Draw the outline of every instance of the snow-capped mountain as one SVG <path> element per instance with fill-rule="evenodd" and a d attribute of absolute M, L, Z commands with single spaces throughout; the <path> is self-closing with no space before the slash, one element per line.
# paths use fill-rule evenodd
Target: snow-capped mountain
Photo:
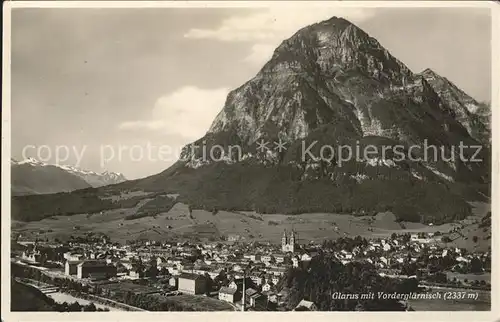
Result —
<path fill-rule="evenodd" d="M 19 161 L 11 158 L 12 188 L 13 195 L 40 194 L 64 192 L 93 187 L 98 187 L 106 185 L 114 184 L 127 181 L 123 174 L 105 171 L 101 173 L 80 169 L 72 166 L 64 165 L 57 165 L 45 163 L 34 158 L 29 158 Z"/>
<path fill-rule="evenodd" d="M 126 179 L 123 174 L 119 173 L 112 172 L 106 171 L 99 173 L 93 171 L 85 170 L 71 166 L 65 165 L 60 165 L 59 167 L 64 170 L 79 177 L 83 179 L 93 187 L 98 187 L 106 185 L 114 184 L 126 181 Z"/>

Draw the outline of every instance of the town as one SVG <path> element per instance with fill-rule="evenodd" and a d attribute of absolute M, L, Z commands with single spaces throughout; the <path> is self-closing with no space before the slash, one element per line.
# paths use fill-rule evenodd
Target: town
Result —
<path fill-rule="evenodd" d="M 107 236 L 91 233 L 84 237 L 72 238 L 69 242 L 13 241 L 12 260 L 12 275 L 17 280 L 37 287 L 45 293 L 66 292 L 77 298 L 83 298 L 123 310 L 172 311 L 178 310 L 211 311 L 223 310 L 252 311 L 320 310 L 319 306 L 308 296 L 298 298 L 290 296 L 290 272 L 296 270 L 307 271 L 309 266 L 318 256 L 326 254 L 342 265 L 361 262 L 372 267 L 381 277 L 399 281 L 410 281 L 421 291 L 443 288 L 490 291 L 491 252 L 472 252 L 447 245 L 446 240 L 438 233 L 393 234 L 387 238 L 366 239 L 359 236 L 353 238 L 345 237 L 320 243 L 300 243 L 298 233 L 293 231 L 283 231 L 281 244 L 246 242 L 233 237 L 226 241 L 202 243 L 178 242 L 136 241 L 123 245 L 111 241 Z M 413 305 L 402 303 L 407 310 Z"/>

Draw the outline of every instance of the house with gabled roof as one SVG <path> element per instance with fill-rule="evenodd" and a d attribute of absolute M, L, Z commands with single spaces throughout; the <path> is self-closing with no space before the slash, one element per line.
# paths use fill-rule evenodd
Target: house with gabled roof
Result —
<path fill-rule="evenodd" d="M 241 298 L 241 293 L 236 288 L 228 287 L 221 287 L 219 291 L 218 296 L 219 300 L 228 302 L 233 303 L 238 302 Z"/>
<path fill-rule="evenodd" d="M 181 292 L 194 295 L 198 294 L 202 294 L 206 292 L 206 279 L 204 276 L 195 274 L 187 273 L 181 273 L 178 278 L 178 290 Z"/>
<path fill-rule="evenodd" d="M 317 311 L 317 307 L 314 302 L 309 301 L 302 299 L 299 303 L 295 308 L 294 311 Z"/>

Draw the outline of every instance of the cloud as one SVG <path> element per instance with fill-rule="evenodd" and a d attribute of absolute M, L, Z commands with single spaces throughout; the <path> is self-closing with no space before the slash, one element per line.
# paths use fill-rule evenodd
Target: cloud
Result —
<path fill-rule="evenodd" d="M 328 19 L 334 16 L 343 17 L 354 23 L 362 21 L 371 17 L 375 14 L 375 8 L 319 7 L 294 7 L 276 8 L 269 8 L 263 11 L 256 12 L 248 15 L 239 15 L 230 17 L 224 20 L 216 27 L 212 29 L 191 29 L 184 35 L 186 38 L 201 39 L 210 39 L 228 42 L 249 42 L 253 44 L 250 47 L 250 52 L 244 60 L 249 63 L 260 65 L 270 58 L 273 51 L 283 40 L 291 36 L 300 29 L 311 24 Z"/>
<path fill-rule="evenodd" d="M 233 15 L 221 21 L 219 25 L 209 29 L 192 28 L 183 37 L 194 39 L 208 39 L 225 42 L 246 42 L 249 46 L 249 51 L 242 61 L 256 66 L 260 66 L 271 57 L 274 49 L 285 39 L 291 36 L 299 29 L 311 24 L 336 16 L 343 17 L 355 23 L 369 18 L 374 15 L 374 9 L 364 8 L 326 7 L 322 5 L 321 7 L 300 7 L 268 8 L 243 15 Z M 127 121 L 119 125 L 120 130 L 137 131 L 153 131 L 168 134 L 179 135 L 189 140 L 197 139 L 205 134 L 218 112 L 222 109 L 229 89 L 225 88 L 211 89 L 202 89 L 188 85 L 158 99 L 152 111 L 152 117 L 148 120 Z"/>
<path fill-rule="evenodd" d="M 209 89 L 202 89 L 192 86 L 187 86 L 179 89 L 167 95 L 161 97 L 157 100 L 153 109 L 151 119 L 124 122 L 119 125 L 119 130 L 138 131 L 153 131 L 163 133 L 169 135 L 177 135 L 185 138 L 186 142 L 200 138 L 205 134 L 214 118 L 223 107 L 229 90 L 227 88 Z"/>
<path fill-rule="evenodd" d="M 257 43 L 253 45 L 252 45 L 250 54 L 244 58 L 244 61 L 257 65 L 262 65 L 262 63 L 270 59 L 274 50 L 277 46 L 273 43 Z"/>

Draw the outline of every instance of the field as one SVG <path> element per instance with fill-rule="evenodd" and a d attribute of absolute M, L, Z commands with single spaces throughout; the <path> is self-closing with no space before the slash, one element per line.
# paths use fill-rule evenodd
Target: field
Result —
<path fill-rule="evenodd" d="M 108 290 L 117 294 L 125 294 L 129 291 L 133 293 L 143 293 L 145 294 L 153 292 L 159 292 L 158 290 L 150 287 L 137 284 L 124 282 L 119 282 L 121 283 L 114 283 L 101 285 L 102 290 L 103 289 Z"/>
<path fill-rule="evenodd" d="M 87 305 L 91 303 L 94 303 L 95 306 L 102 309 L 107 308 L 111 311 L 124 311 L 117 308 L 112 307 L 93 302 L 84 299 L 77 298 L 71 295 L 65 293 L 58 292 L 54 293 L 51 293 L 46 295 L 54 299 L 56 302 L 61 303 L 65 302 L 70 303 L 77 302 L 81 305 Z"/>
<path fill-rule="evenodd" d="M 481 219 L 491 210 L 490 205 L 482 203 L 473 203 L 475 216 L 472 216 L 459 222 L 459 228 L 457 232 L 450 234 L 450 238 L 454 241 L 450 244 L 457 247 L 475 251 L 486 251 L 491 244 L 491 224 L 485 227 L 481 227 Z M 477 236 L 477 242 L 474 242 L 474 236 Z"/>
<path fill-rule="evenodd" d="M 168 211 L 153 215 L 125 221 L 126 216 L 133 215 L 151 199 L 147 198 L 140 201 L 135 207 L 108 210 L 97 214 L 80 214 L 69 216 L 56 216 L 26 223 L 17 222 L 12 231 L 20 233 L 23 238 L 34 239 L 57 238 L 64 241 L 74 236 L 82 236 L 90 232 L 107 234 L 113 241 L 124 242 L 128 240 L 148 239 L 161 241 L 171 239 L 225 240 L 228 236 L 233 235 L 248 241 L 279 242 L 284 229 L 289 230 L 294 229 L 298 234 L 300 242 L 318 241 L 345 236 L 386 237 L 393 233 L 416 232 L 437 232 L 446 233 L 455 228 L 463 232 L 464 238 L 459 234 L 452 244 L 470 249 L 485 249 L 491 243 L 480 235 L 479 242 L 473 243 L 471 238 L 465 239 L 469 235 L 478 234 L 477 223 L 489 209 L 489 205 L 474 202 L 474 215 L 460 222 L 432 226 L 409 222 L 397 222 L 395 217 L 391 212 L 381 213 L 374 216 L 357 216 L 341 214 L 319 213 L 312 213 L 296 215 L 270 214 L 262 215 L 254 212 L 220 211 L 215 213 L 204 210 L 194 209 L 190 212 L 187 204 L 177 203 Z"/>
<path fill-rule="evenodd" d="M 176 296 L 172 296 L 168 297 L 168 302 L 176 302 L 180 305 L 193 308 L 196 311 L 233 311 L 234 307 L 228 303 L 212 298 L 204 296 L 186 295 L 180 295 Z M 155 295 L 160 297 L 160 295 Z"/>

